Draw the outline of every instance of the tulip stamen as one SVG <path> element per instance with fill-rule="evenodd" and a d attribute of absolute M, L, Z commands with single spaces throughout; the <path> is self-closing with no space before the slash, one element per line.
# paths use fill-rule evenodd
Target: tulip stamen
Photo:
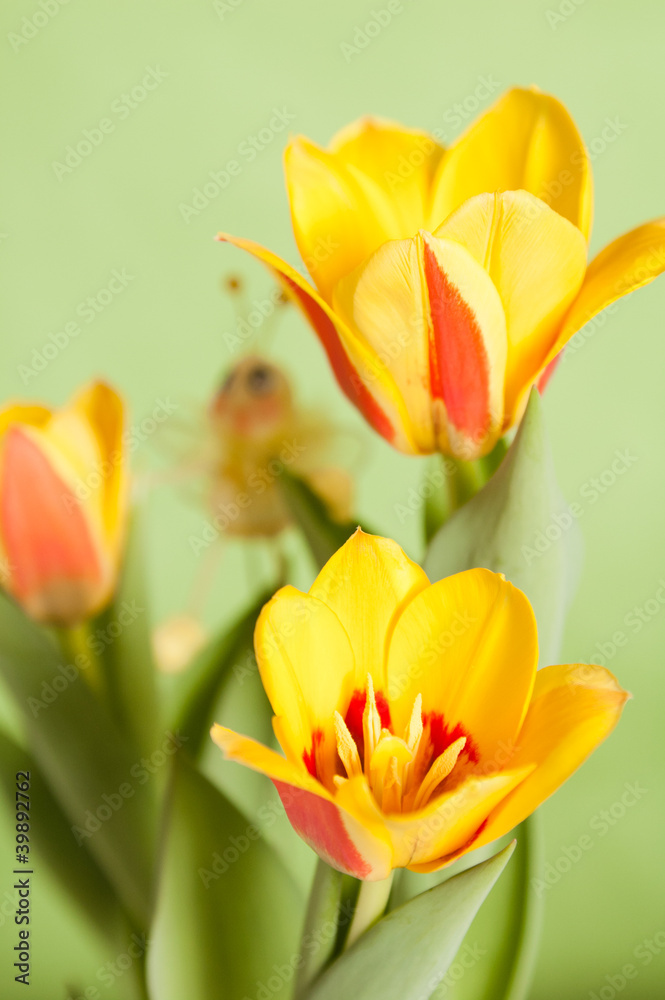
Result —
<path fill-rule="evenodd" d="M 367 678 L 367 694 L 365 707 L 363 713 L 364 760 L 365 775 L 370 778 L 370 763 L 376 747 L 381 737 L 382 728 L 380 715 L 377 706 L 372 677 L 368 673 Z"/>
<path fill-rule="evenodd" d="M 416 793 L 411 808 L 416 810 L 425 806 L 439 784 L 451 773 L 457 762 L 459 756 L 467 742 L 466 737 L 461 737 L 448 746 L 444 752 L 438 756 L 431 766 Z"/>
<path fill-rule="evenodd" d="M 407 745 L 415 757 L 418 751 L 419 746 L 423 731 L 422 712 L 422 694 L 419 692 L 415 699 L 410 719 L 405 731 L 404 739 Z"/>
<path fill-rule="evenodd" d="M 340 713 L 336 711 L 334 717 L 334 723 L 338 753 L 344 767 L 349 778 L 354 777 L 363 773 L 363 769 L 356 743 Z"/>

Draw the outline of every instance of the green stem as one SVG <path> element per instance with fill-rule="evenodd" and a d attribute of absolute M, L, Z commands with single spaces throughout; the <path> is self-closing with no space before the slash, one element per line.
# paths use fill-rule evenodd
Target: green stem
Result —
<path fill-rule="evenodd" d="M 507 439 L 503 436 L 497 443 L 490 453 L 480 460 L 480 464 L 483 478 L 483 482 L 487 482 L 500 466 L 508 450 L 509 446 Z"/>
<path fill-rule="evenodd" d="M 345 948 L 349 947 L 383 915 L 387 905 L 391 889 L 393 877 L 393 871 L 387 878 L 379 881 L 362 881 L 355 911 L 346 941 Z"/>
<path fill-rule="evenodd" d="M 529 991 L 539 947 L 542 926 L 543 908 L 542 895 L 533 891 L 531 883 L 535 873 L 542 870 L 543 856 L 543 838 L 539 814 L 535 813 L 521 823 L 516 832 L 523 849 L 523 862 L 521 868 L 521 884 L 522 906 L 514 953 L 514 958 L 506 984 L 503 1000 L 524 1000 Z"/>
<path fill-rule="evenodd" d="M 334 927 L 339 927 L 343 885 L 345 876 L 320 859 L 315 870 L 302 937 L 303 942 L 308 939 L 320 940 L 323 928 L 330 924 Z M 337 934 L 331 934 L 324 937 L 320 948 L 316 950 L 301 947 L 301 955 L 302 965 L 298 968 L 294 990 L 294 1000 L 302 1000 L 306 995 L 311 985 L 335 956 Z"/>
<path fill-rule="evenodd" d="M 477 493 L 484 484 L 481 474 L 481 470 L 477 462 L 471 462 L 459 459 L 452 459 L 453 468 L 447 479 L 450 514 L 461 507 Z"/>
<path fill-rule="evenodd" d="M 59 626 L 54 628 L 54 632 L 64 658 L 70 663 L 80 666 L 80 662 L 85 662 L 86 666 L 81 672 L 86 678 L 88 683 L 95 693 L 99 695 L 105 688 L 103 675 L 98 657 L 94 655 L 86 641 L 89 633 L 88 625 L 86 623 L 76 626 Z M 77 660 L 77 657 L 84 657 L 83 661 Z"/>

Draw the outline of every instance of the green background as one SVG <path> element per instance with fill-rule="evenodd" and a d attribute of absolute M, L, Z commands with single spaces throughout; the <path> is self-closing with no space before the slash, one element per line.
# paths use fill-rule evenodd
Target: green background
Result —
<path fill-rule="evenodd" d="M 234 306 L 220 291 L 219 278 L 232 270 L 245 276 L 249 298 L 264 298 L 272 286 L 264 271 L 239 252 L 211 241 L 218 228 L 253 237 L 296 262 L 280 157 L 288 131 L 276 133 L 250 163 L 244 143 L 268 124 L 276 107 L 293 116 L 287 128 L 325 143 L 336 129 L 362 114 L 375 113 L 426 129 L 442 128 L 449 140 L 508 85 L 534 83 L 565 101 L 592 149 L 596 196 L 592 254 L 625 229 L 665 212 L 665 114 L 663 110 L 665 8 L 659 0 L 562 2 L 443 3 L 431 0 L 408 2 L 361 52 L 342 48 L 384 3 L 235 0 L 234 4 L 68 0 L 24 45 L 11 39 L 40 8 L 35 0 L 9 0 L 0 13 L 2 162 L 0 170 L 1 399 L 29 396 L 60 404 L 84 379 L 103 374 L 122 390 L 138 423 L 163 399 L 178 406 L 176 422 L 195 417 L 233 356 L 223 338 L 234 329 Z M 546 411 L 561 487 L 568 500 L 582 502 L 585 562 L 567 628 L 562 658 L 582 661 L 599 654 L 634 696 L 618 731 L 543 810 L 547 862 L 554 867 L 583 834 L 590 834 L 593 847 L 545 892 L 548 909 L 532 1000 L 579 1000 L 601 990 L 626 962 L 639 970 L 620 995 L 654 999 L 665 980 L 665 950 L 646 966 L 633 951 L 665 928 L 663 729 L 665 607 L 655 596 L 665 574 L 663 512 L 665 421 L 664 280 L 628 298 L 568 356 L 546 394 Z M 421 553 L 419 516 L 400 521 L 396 510 L 422 478 L 426 461 L 401 457 L 370 433 L 339 392 L 315 338 L 295 314 L 287 313 L 270 343 L 269 354 L 287 366 L 303 405 L 316 406 L 355 439 L 359 513 L 418 557 Z M 155 614 L 161 618 L 182 608 L 199 563 L 187 539 L 201 529 L 206 513 L 178 490 L 159 490 L 151 499 L 149 570 Z M 100 960 L 76 919 L 60 920 L 57 898 L 44 873 L 37 891 L 36 964 L 49 968 L 42 1000 L 63 996 L 59 983 L 81 949 L 91 982 Z M 235 614 L 271 561 L 266 545 L 229 545 L 207 614 L 211 626 Z M 115 268 L 133 279 L 90 324 L 78 314 L 81 332 L 40 371 L 26 371 L 52 335 L 76 318 L 79 304 L 106 286 Z M 187 223 L 180 207 L 232 158 L 241 162 L 240 173 Z M 57 176 L 54 164 L 106 117 L 114 128 L 72 171 Z M 584 486 L 611 467 L 617 449 L 637 459 L 594 503 Z M 116 102 L 140 83 L 150 67 L 164 77 L 138 106 L 120 114 Z M 9 922 L 1 921 L 0 984 L 3 997 L 11 979 Z M 138 468 L 149 468 L 162 445 L 158 435 L 142 444 L 135 457 Z M 619 806 L 627 782 L 645 790 L 628 809 Z M 647 620 L 638 628 L 625 618 L 648 602 Z M 482 77 L 497 87 L 491 98 L 473 96 Z M 603 835 L 599 814 L 614 807 L 616 821 Z M 629 638 L 621 649 L 604 646 L 619 629 Z M 617 123 L 613 142 L 601 139 L 608 120 Z M 0 865 L 0 897 L 12 884 Z M 266 349 L 264 333 L 247 346 Z"/>

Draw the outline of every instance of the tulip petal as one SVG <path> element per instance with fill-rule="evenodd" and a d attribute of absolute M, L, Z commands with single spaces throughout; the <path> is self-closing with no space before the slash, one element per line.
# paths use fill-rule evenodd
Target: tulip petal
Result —
<path fill-rule="evenodd" d="M 506 317 L 497 290 L 481 264 L 459 243 L 422 233 L 423 272 L 428 298 L 430 322 L 429 360 L 435 424 L 440 450 L 466 458 L 475 458 L 489 451 L 496 442 L 502 423 L 507 344 Z"/>
<path fill-rule="evenodd" d="M 11 403 L 0 409 L 0 440 L 12 424 L 21 424 L 39 428 L 44 426 L 51 417 L 52 411 L 46 407 L 38 404 L 24 403 Z"/>
<path fill-rule="evenodd" d="M 332 867 L 358 878 L 373 880 L 387 877 L 392 867 L 392 852 L 390 844 L 380 822 L 365 823 L 338 805 L 325 788 L 305 772 L 276 753 L 253 740 L 217 725 L 211 731 L 212 738 L 229 758 L 267 775 L 273 780 L 290 821 L 298 834 Z"/>
<path fill-rule="evenodd" d="M 588 241 L 592 212 L 592 179 L 590 162 L 581 136 L 567 110 L 558 100 L 535 89 L 513 88 L 501 97 L 444 155 L 433 183 L 432 227 L 439 225 L 466 200 L 484 192 L 524 189 L 544 201 L 579 229 Z"/>
<path fill-rule="evenodd" d="M 530 388 L 543 366 L 554 341 L 562 319 L 582 284 L 586 267 L 586 244 L 579 230 L 541 201 L 525 191 L 511 191 L 501 194 L 482 194 L 467 201 L 437 230 L 436 235 L 459 242 L 489 274 L 500 295 L 506 318 L 508 345 L 505 386 L 505 424 L 508 428 L 519 418 Z"/>
<path fill-rule="evenodd" d="M 90 524 L 78 500 L 56 470 L 41 446 L 42 442 L 27 428 L 12 426 L 5 434 L 2 444 L 2 482 L 0 492 L 0 531 L 11 570 L 11 589 L 31 615 L 41 620 L 70 621 L 76 608 L 75 618 L 90 613 L 100 605 L 106 595 L 108 575 L 94 541 Z"/>
<path fill-rule="evenodd" d="M 0 448 L 2 444 L 2 439 L 11 425 L 25 425 L 37 427 L 43 427 L 51 417 L 51 409 L 38 404 L 16 402 L 5 405 L 0 411 Z M 3 542 L 2 534 L 0 530 L 0 586 L 9 590 L 11 583 L 11 567 L 10 560 Z"/>
<path fill-rule="evenodd" d="M 422 809 L 409 813 L 384 815 L 371 795 L 366 780 L 362 777 L 351 779 L 342 785 L 336 797 L 336 804 L 371 828 L 383 825 L 392 843 L 394 855 L 393 866 L 418 870 L 418 866 L 437 858 L 437 869 L 446 864 L 446 857 L 462 847 L 475 835 L 495 807 L 517 786 L 525 779 L 532 769 L 528 767 L 498 774 L 470 776 L 453 789 L 438 796 Z"/>
<path fill-rule="evenodd" d="M 574 664 L 550 666 L 538 671 L 530 705 L 517 741 L 517 749 L 510 762 L 511 768 L 535 765 L 533 773 L 495 809 L 475 846 L 489 843 L 508 832 L 528 816 L 566 780 L 613 730 L 629 697 L 609 671 L 599 666 Z"/>
<path fill-rule="evenodd" d="M 374 355 L 384 363 L 408 407 L 412 430 L 420 454 L 432 453 L 436 448 L 431 402 L 429 360 L 429 323 L 421 273 L 421 258 L 417 239 L 406 239 L 383 244 L 371 257 L 338 283 L 333 294 L 333 308 L 351 328 L 357 330 Z"/>
<path fill-rule="evenodd" d="M 122 539 L 121 534 L 125 521 L 128 487 L 127 463 L 124 445 L 124 408 L 122 399 L 108 384 L 98 381 L 92 383 L 76 396 L 68 408 L 81 416 L 96 437 L 98 450 L 102 462 L 99 472 L 103 479 L 101 490 L 103 523 L 107 540 L 117 559 Z"/>
<path fill-rule="evenodd" d="M 389 539 L 364 533 L 359 528 L 351 537 L 329 560 L 319 574 L 309 591 L 310 596 L 324 602 L 335 614 L 349 637 L 355 660 L 355 688 L 365 689 L 367 674 L 372 674 L 375 690 L 382 693 L 386 689 L 385 656 L 393 625 L 405 606 L 415 595 L 430 585 L 425 572 L 407 557 L 399 545 Z"/>
<path fill-rule="evenodd" d="M 492 432 L 501 425 L 506 341 L 505 319 L 499 296 L 484 270 L 463 247 L 451 241 L 437 240 L 422 231 L 416 239 L 388 242 L 336 287 L 333 299 L 336 310 L 386 364 L 403 398 L 407 401 L 416 442 L 421 453 L 430 453 L 438 447 L 475 458 L 491 440 Z"/>
<path fill-rule="evenodd" d="M 380 190 L 395 217 L 394 228 L 384 239 L 397 239 L 410 237 L 421 228 L 428 216 L 432 181 L 444 151 L 442 146 L 429 134 L 378 118 L 366 117 L 339 131 L 330 143 L 330 150 L 366 192 L 370 205 L 376 200 L 376 189 Z"/>
<path fill-rule="evenodd" d="M 299 307 L 315 331 L 325 350 L 330 364 L 342 390 L 375 430 L 398 449 L 408 453 L 419 453 L 413 439 L 408 411 L 392 378 L 377 357 L 345 324 L 297 271 L 277 256 L 255 242 L 219 233 L 217 240 L 228 242 L 245 250 L 266 264 L 285 289 L 287 294 Z"/>
<path fill-rule="evenodd" d="M 463 735 L 468 739 L 461 756 L 474 764 L 492 759 L 502 745 L 510 745 L 517 735 L 528 706 L 536 669 L 538 655 L 536 621 L 526 595 L 500 576 L 485 569 L 472 569 L 443 579 L 415 596 L 396 623 L 388 653 L 388 693 L 395 732 L 406 726 L 416 694 L 422 693 L 423 720 L 429 720 L 431 732 L 439 753 L 454 739 Z"/>
<path fill-rule="evenodd" d="M 603 249 L 590 263 L 581 287 L 562 323 L 555 342 L 549 353 L 546 364 L 550 363 L 563 348 L 570 338 L 596 315 L 616 300 L 649 283 L 665 270 L 665 217 L 641 225 L 619 237 Z"/>
<path fill-rule="evenodd" d="M 302 257 L 322 296 L 328 301 L 338 280 L 357 266 L 386 241 L 412 236 L 425 221 L 432 178 L 443 151 L 431 136 L 387 121 L 365 118 L 345 128 L 333 138 L 328 151 L 300 136 L 292 140 L 284 153 L 285 172 L 295 238 Z"/>
<path fill-rule="evenodd" d="M 285 586 L 262 609 L 255 630 L 255 651 L 264 688 L 276 715 L 288 721 L 293 742 L 284 748 L 287 753 L 304 761 L 312 774 L 331 786 L 336 750 L 334 727 L 334 711 L 345 712 L 353 692 L 355 669 L 353 652 L 347 635 L 338 618 L 324 602 L 291 586 Z"/>
<path fill-rule="evenodd" d="M 337 157 L 303 137 L 297 137 L 288 146 L 284 155 L 285 173 L 295 239 L 302 258 L 323 298 L 329 301 L 333 289 L 340 277 L 353 269 L 387 239 L 395 238 L 396 217 L 394 207 L 367 175 L 362 185 Z"/>

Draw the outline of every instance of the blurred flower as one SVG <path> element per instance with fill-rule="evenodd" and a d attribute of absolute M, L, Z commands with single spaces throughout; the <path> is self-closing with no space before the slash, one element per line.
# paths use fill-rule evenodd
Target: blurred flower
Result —
<path fill-rule="evenodd" d="M 289 380 L 281 369 L 256 354 L 244 358 L 233 367 L 215 396 L 209 409 L 213 440 L 210 464 L 209 506 L 223 521 L 225 534 L 242 536 L 273 536 L 290 523 L 291 518 L 280 488 L 279 478 L 285 469 L 304 478 L 325 503 L 331 516 L 339 521 L 350 517 L 351 479 L 343 469 L 326 464 L 325 454 L 333 436 L 332 428 L 313 414 L 300 411 L 294 404 Z"/>
<path fill-rule="evenodd" d="M 167 674 L 179 673 L 189 665 L 194 657 L 203 647 L 207 640 L 207 634 L 200 620 L 193 615 L 184 614 L 170 617 L 154 628 L 152 642 L 155 659 L 158 669 Z"/>
<path fill-rule="evenodd" d="M 430 135 L 377 119 L 365 118 L 337 133 L 326 151 L 302 136 L 292 140 L 285 153 L 286 178 L 296 241 L 318 292 L 294 268 L 254 242 L 222 234 L 218 236 L 251 252 L 276 273 L 318 334 L 341 387 L 378 433 L 403 452 L 421 454 L 439 451 L 469 460 L 487 453 L 501 436 L 521 419 L 532 384 L 545 382 L 560 351 L 577 330 L 616 299 L 645 284 L 665 269 L 665 219 L 647 223 L 615 240 L 586 267 L 586 249 L 592 214 L 591 166 L 584 143 L 566 109 L 557 100 L 534 89 L 511 89 L 446 152 Z"/>
<path fill-rule="evenodd" d="M 218 725 L 211 735 L 228 757 L 268 775 L 274 781 L 294 829 L 333 867 L 362 879 L 379 880 L 399 866 L 422 872 L 437 870 L 471 849 L 492 842 L 512 829 L 554 792 L 612 730 L 628 696 L 604 667 L 579 665 L 549 666 L 536 673 L 538 653 L 535 619 L 527 597 L 499 575 L 478 568 L 430 584 L 422 569 L 409 560 L 395 542 L 358 531 L 328 562 L 306 595 L 289 586 L 281 589 L 263 609 L 255 633 L 256 654 L 263 683 L 275 713 L 274 729 L 286 757 Z"/>
<path fill-rule="evenodd" d="M 55 411 L 39 404 L 13 403 L 0 410 L 0 552 L 3 566 L 2 583 L 36 620 L 59 625 L 72 625 L 97 612 L 110 597 L 116 581 L 126 523 L 127 487 L 123 433 L 123 403 L 115 391 L 100 381 L 87 386 L 64 407 Z"/>

